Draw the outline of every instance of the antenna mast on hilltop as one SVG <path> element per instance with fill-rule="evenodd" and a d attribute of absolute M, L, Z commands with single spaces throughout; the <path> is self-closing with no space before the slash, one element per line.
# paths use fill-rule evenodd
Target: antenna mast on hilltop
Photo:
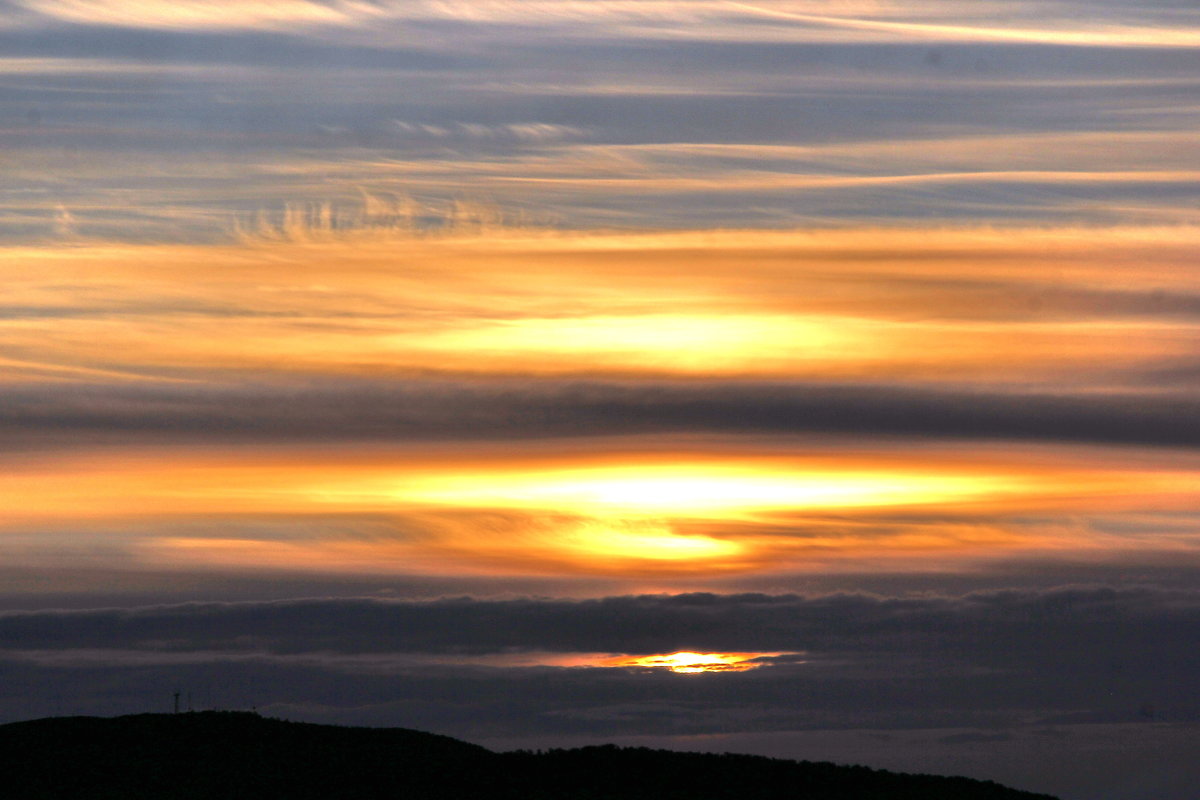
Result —
<path fill-rule="evenodd" d="M 179 712 L 180 690 L 173 691 L 173 713 L 178 714 Z"/>

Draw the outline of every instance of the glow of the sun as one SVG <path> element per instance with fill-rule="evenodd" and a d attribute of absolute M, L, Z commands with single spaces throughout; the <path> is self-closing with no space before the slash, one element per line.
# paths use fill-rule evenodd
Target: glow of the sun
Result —
<path fill-rule="evenodd" d="M 643 656 L 630 658 L 626 657 L 612 660 L 608 665 L 617 666 L 655 668 L 664 668 L 676 673 L 691 674 L 709 672 L 745 671 L 757 668 L 763 665 L 754 661 L 764 656 L 781 655 L 777 653 L 701 653 L 685 651 L 668 654 Z"/>
<path fill-rule="evenodd" d="M 768 466 L 730 464 L 726 465 L 657 465 L 581 468 L 539 471 L 518 471 L 486 475 L 444 475 L 425 481 L 410 481 L 405 489 L 419 500 L 457 505 L 512 507 L 561 508 L 587 513 L 736 515 L 757 510 L 792 508 L 866 507 L 971 499 L 1008 487 L 1003 479 L 976 475 L 942 475 L 861 470 L 807 471 L 778 470 Z"/>
<path fill-rule="evenodd" d="M 702 535 L 676 535 L 666 526 L 647 523 L 630 527 L 599 523 L 583 523 L 578 528 L 562 536 L 562 544 L 571 550 L 603 557 L 630 557 L 659 561 L 710 559 L 735 556 L 744 550 L 743 546 L 735 542 Z"/>
<path fill-rule="evenodd" d="M 480 354 L 492 359 L 522 359 L 542 368 L 564 356 L 573 360 L 585 356 L 593 366 L 649 366 L 697 372 L 753 365 L 767 356 L 777 359 L 828 359 L 845 349 L 849 334 L 828 320 L 799 318 L 794 315 L 766 314 L 749 315 L 664 313 L 626 316 L 599 316 L 568 318 L 529 318 L 500 321 L 474 329 L 449 331 L 415 342 L 407 340 L 401 343 L 410 349 Z"/>

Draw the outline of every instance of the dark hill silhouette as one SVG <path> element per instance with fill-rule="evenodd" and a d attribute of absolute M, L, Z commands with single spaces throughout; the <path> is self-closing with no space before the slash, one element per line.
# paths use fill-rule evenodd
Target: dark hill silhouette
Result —
<path fill-rule="evenodd" d="M 965 778 L 899 774 L 865 768 L 737 755 L 716 755 L 606 746 L 544 752 L 497 753 L 447 737 L 404 729 L 355 728 L 286 722 L 243 712 L 206 712 L 165 715 L 146 714 L 107 719 L 86 717 L 53 718 L 0 725 L 0 793 L 9 800 L 75 798 L 91 800 L 250 800 L 353 800 L 373 798 L 396 800 L 829 800 L 1048 800 L 1052 798 Z"/>

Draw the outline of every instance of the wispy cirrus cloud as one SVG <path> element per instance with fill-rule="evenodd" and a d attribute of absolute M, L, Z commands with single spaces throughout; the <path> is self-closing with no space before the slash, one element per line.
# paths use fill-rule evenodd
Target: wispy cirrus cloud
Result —
<path fill-rule="evenodd" d="M 848 41 L 1013 42 L 1056 45 L 1125 47 L 1191 47 L 1198 42 L 1197 28 L 1165 14 L 1163 20 L 1177 22 L 1175 27 L 1150 25 L 1120 4 L 1100 5 L 1091 4 L 1085 9 L 1069 3 L 1029 4 L 1002 2 L 971 4 L 932 2 L 913 4 L 866 2 L 816 3 L 800 0 L 750 3 L 721 0 L 642 0 L 638 2 L 579 2 L 575 0 L 404 3 L 306 0 L 216 2 L 198 0 L 176 3 L 143 2 L 118 4 L 99 0 L 25 0 L 24 7 L 52 19 L 86 24 L 171 29 L 214 29 L 305 30 L 376 25 L 380 23 L 456 24 L 467 27 L 563 29 L 573 38 L 718 39 L 760 41 Z M 391 35 L 405 39 L 402 26 Z"/>
<path fill-rule="evenodd" d="M 496 125 L 460 122 L 449 125 L 441 125 L 394 120 L 393 124 L 398 132 L 407 137 L 426 137 L 437 140 L 466 140 L 523 143 L 544 143 L 582 137 L 586 131 L 572 126 L 534 121 L 508 123 Z"/>

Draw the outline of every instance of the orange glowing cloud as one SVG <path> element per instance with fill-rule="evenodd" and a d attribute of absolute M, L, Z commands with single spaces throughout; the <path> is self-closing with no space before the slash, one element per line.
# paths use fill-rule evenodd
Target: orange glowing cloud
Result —
<path fill-rule="evenodd" d="M 622 449 L 605 453 L 603 441 L 551 453 L 517 455 L 500 451 L 445 449 L 381 451 L 114 451 L 21 464 L 0 474 L 0 499 L 6 512 L 5 530 L 52 524 L 82 531 L 134 525 L 145 532 L 130 538 L 146 563 L 336 571 L 526 574 L 658 575 L 760 571 L 846 560 L 953 559 L 1024 550 L 1077 550 L 1115 544 L 1069 528 L 1029 530 L 1004 521 L 1014 515 L 1184 508 L 1192 501 L 1197 472 L 1186 464 L 1108 466 L 1068 452 L 1038 451 L 964 455 L 934 450 L 813 453 L 808 457 L 721 452 L 722 442 L 671 452 Z M 256 534 L 270 520 L 292 521 Z"/>
<path fill-rule="evenodd" d="M 1198 236 L 1190 228 L 1083 232 L 1059 231 L 1010 236 L 989 232 L 726 233 L 631 236 L 526 234 L 440 239 L 385 232 L 296 231 L 304 239 L 254 240 L 238 247 L 98 245 L 58 249 L 9 248 L 0 267 L 8 304 L 29 311 L 0 321 L 0 350 L 0 379 L 208 379 L 214 372 L 385 376 L 441 374 L 523 376 L 696 376 L 847 380 L 1084 380 L 1089 372 L 1133 367 L 1147 361 L 1187 357 L 1197 346 L 1200 328 L 1180 315 L 1156 315 L 1146 292 L 1184 291 L 1196 277 L 1187 260 Z M 1151 258 L 1156 266 L 1130 287 L 1127 266 Z"/>
<path fill-rule="evenodd" d="M 339 230 L 319 207 L 220 247 L 86 243 L 57 247 L 8 247 L 0 264 L 9 312 L 0 322 L 0 381 L 10 384 L 117 387 L 128 414 L 96 443 L 54 428 L 56 448 L 7 461 L 0 473 L 0 550 L 33 558 L 28 530 L 54 529 L 83 549 L 91 531 L 132 530 L 121 551 L 140 564 L 317 571 L 654 576 L 728 574 L 908 560 L 928 565 L 1025 552 L 1085 552 L 1128 545 L 1071 520 L 1085 515 L 1190 508 L 1198 469 L 1181 457 L 1018 446 L 876 444 L 646 436 L 621 442 L 605 436 L 604 415 L 579 439 L 550 445 L 532 424 L 504 444 L 399 444 L 412 428 L 378 427 L 391 439 L 364 445 L 374 427 L 320 447 L 252 446 L 234 436 L 202 447 L 172 443 L 171 422 L 188 420 L 192 389 L 219 431 L 225 386 L 264 386 L 286 416 L 289 388 L 317 384 L 353 393 L 357 379 L 399 390 L 373 402 L 403 402 L 406 383 L 452 374 L 466 393 L 502 378 L 552 394 L 580 376 L 629 387 L 650 376 L 662 387 L 760 378 L 801 394 L 808 383 L 986 386 L 985 398 L 1015 397 L 1039 380 L 1076 396 L 1101 395 L 1125 379 L 1127 392 L 1160 393 L 1156 386 L 1124 376 L 1194 355 L 1200 330 L 1187 308 L 1196 278 L 1196 228 L 1023 231 L 866 229 L 816 232 L 553 233 L 524 230 L 424 235 L 409 226 Z M 64 425 L 106 419 L 108 395 L 82 392 Z M 144 448 L 124 440 L 142 406 L 158 420 Z M 36 420 L 56 390 L 28 399 L 18 412 Z M 354 412 L 328 400 L 319 419 Z M 464 402 L 465 414 L 487 401 L 485 392 Z M 1016 520 L 1044 513 L 1054 520 L 1038 525 Z M 484 426 L 504 426 L 504 413 L 484 417 Z M 249 423 L 277 412 L 268 402 Z M 654 403 L 653 386 L 633 402 Z"/>

